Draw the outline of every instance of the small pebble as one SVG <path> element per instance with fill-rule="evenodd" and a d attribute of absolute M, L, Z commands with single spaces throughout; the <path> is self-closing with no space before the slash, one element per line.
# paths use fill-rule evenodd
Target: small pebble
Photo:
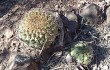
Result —
<path fill-rule="evenodd" d="M 4 33 L 7 39 L 9 39 L 11 36 L 12 38 L 13 32 L 11 29 L 7 28 L 6 30 L 5 28 L 5 33 Z"/>
<path fill-rule="evenodd" d="M 103 66 L 103 70 L 110 70 L 108 65 L 104 65 L 106 66 Z"/>
<path fill-rule="evenodd" d="M 105 0 L 105 3 L 106 1 L 109 5 L 110 4 L 110 0 Z"/>
<path fill-rule="evenodd" d="M 108 26 L 110 26 L 110 19 L 109 21 L 110 17 L 110 6 L 109 6 L 106 11 L 107 18 L 106 23 L 107 21 Z"/>
<path fill-rule="evenodd" d="M 55 10 L 58 10 L 59 9 L 59 5 L 56 5 L 55 8 Z"/>
<path fill-rule="evenodd" d="M 69 53 L 66 57 L 66 61 L 69 63 L 72 62 L 72 58 Z"/>
<path fill-rule="evenodd" d="M 2 65 L 0 65 L 0 70 L 2 70 Z"/>
<path fill-rule="evenodd" d="M 93 70 L 101 70 L 99 66 L 98 68 L 96 64 L 95 65 L 93 68 Z"/>

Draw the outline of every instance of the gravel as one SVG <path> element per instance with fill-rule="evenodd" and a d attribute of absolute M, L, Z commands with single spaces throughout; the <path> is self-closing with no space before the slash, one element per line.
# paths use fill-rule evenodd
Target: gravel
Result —
<path fill-rule="evenodd" d="M 108 37 L 110 36 L 110 35 L 107 29 L 109 26 L 109 16 L 110 18 L 109 11 L 109 4 L 110 6 L 109 0 L 103 4 L 101 4 L 103 0 L 99 1 L 101 2 L 99 3 L 95 1 L 88 0 L 88 2 L 72 0 L 57 0 L 59 1 L 53 0 L 0 0 L 0 70 L 22 70 L 20 69 L 27 70 L 42 70 L 40 69 L 49 70 L 53 70 L 57 69 L 59 70 L 63 70 L 67 69 L 68 70 L 72 70 L 76 69 L 77 70 L 110 70 L 110 41 Z M 45 59 L 40 59 L 35 55 L 39 54 L 36 49 L 32 48 L 28 46 L 16 37 L 15 32 L 15 24 L 22 18 L 23 14 L 32 8 L 36 8 L 34 7 L 40 8 L 44 8 L 49 10 L 53 12 L 58 12 L 62 10 L 63 14 L 69 21 L 69 22 L 65 21 L 62 22 L 65 23 L 64 30 L 65 37 L 64 40 L 64 44 L 62 48 L 60 48 L 62 46 L 56 46 L 59 48 L 52 49 L 47 49 L 49 50 L 45 52 L 47 53 L 41 56 L 42 57 Z M 69 63 L 71 62 L 71 58 L 69 58 L 68 59 L 67 54 L 70 50 L 69 44 L 70 45 L 71 43 L 69 42 L 83 41 L 81 40 L 86 41 L 93 46 L 94 54 L 94 58 L 91 63 L 87 66 L 79 65 L 76 63 Z M 20 56 L 19 58 L 20 60 L 24 60 L 27 59 L 22 66 L 17 65 L 15 61 L 19 52 L 23 54 L 23 57 Z M 56 54 L 58 51 L 62 52 L 60 55 Z M 87 15 L 88 14 L 93 16 L 93 18 Z M 68 43 L 67 42 L 68 39 L 71 39 Z M 55 52 L 54 51 L 54 50 L 58 50 L 56 49 L 60 50 Z M 74 25 L 68 25 L 70 23 L 70 24 L 76 24 Z M 74 22 L 70 22 L 71 21 L 76 21 Z M 6 28 L 7 26 L 8 28 L 8 29 Z M 107 15 L 102 15 L 105 14 Z M 92 24 L 87 24 L 90 23 Z M 107 11 L 106 9 L 107 7 Z"/>

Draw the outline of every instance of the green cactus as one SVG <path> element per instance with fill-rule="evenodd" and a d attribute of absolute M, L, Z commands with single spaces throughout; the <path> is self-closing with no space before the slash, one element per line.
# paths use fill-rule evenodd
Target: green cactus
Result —
<path fill-rule="evenodd" d="M 42 49 L 43 46 L 46 47 L 50 45 L 54 40 L 58 34 L 58 24 L 56 18 L 57 17 L 55 17 L 51 14 L 44 11 L 39 10 L 35 10 L 35 9 L 30 11 L 24 15 L 21 21 L 18 25 L 17 32 L 18 32 L 17 35 L 19 38 L 30 46 L 38 49 Z"/>
<path fill-rule="evenodd" d="M 75 57 L 76 61 L 81 64 L 86 65 L 88 65 L 91 61 L 92 57 L 93 59 L 93 54 L 92 47 L 86 44 L 88 43 L 81 41 L 78 42 L 74 44 L 72 44 L 73 49 L 72 47 L 71 50 L 71 52 L 70 53 L 72 57 Z"/>

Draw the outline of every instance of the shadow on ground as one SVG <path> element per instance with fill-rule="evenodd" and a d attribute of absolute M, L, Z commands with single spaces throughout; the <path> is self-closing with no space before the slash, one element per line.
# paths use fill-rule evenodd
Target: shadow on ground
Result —
<path fill-rule="evenodd" d="M 94 27 L 87 25 L 83 24 L 81 29 L 80 30 L 79 34 L 80 33 L 79 35 L 77 34 L 78 35 L 76 39 L 72 41 L 74 42 L 81 41 L 85 41 L 92 45 L 93 49 L 93 53 L 94 57 L 91 63 L 89 64 L 91 65 L 88 65 L 89 70 L 92 70 L 93 67 L 91 66 L 95 64 L 98 65 L 99 65 L 101 61 L 102 61 L 106 58 L 107 54 L 107 51 L 109 51 L 105 48 L 101 46 L 100 47 L 100 43 L 99 38 L 100 40 L 99 32 L 97 32 L 94 28 Z M 56 52 L 56 54 L 53 54 L 49 60 L 46 62 L 48 63 L 43 66 L 40 66 L 45 69 L 43 70 L 51 69 L 51 68 L 55 69 L 53 68 L 57 69 L 58 66 L 60 69 L 61 64 L 60 66 L 61 63 L 66 64 L 64 56 L 65 57 L 66 57 L 68 50 L 67 49 L 60 52 Z M 66 46 L 67 48 L 69 47 L 67 46 Z M 63 69 L 62 66 L 61 68 Z M 58 55 L 59 54 L 61 55 Z"/>
<path fill-rule="evenodd" d="M 16 3 L 20 0 L 0 0 L 0 18 L 4 15 L 15 5 L 16 5 Z"/>
<path fill-rule="evenodd" d="M 0 19 L 2 17 L 10 11 L 8 10 L 10 10 L 17 4 L 23 6 L 25 6 L 25 9 L 28 9 L 38 6 L 39 3 L 42 3 L 42 6 L 44 2 L 45 3 L 51 0 L 0 0 Z"/>

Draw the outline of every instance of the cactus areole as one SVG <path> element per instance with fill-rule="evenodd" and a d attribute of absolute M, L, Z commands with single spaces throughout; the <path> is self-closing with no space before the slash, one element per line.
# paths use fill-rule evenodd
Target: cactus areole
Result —
<path fill-rule="evenodd" d="M 90 63 L 93 56 L 92 53 L 93 55 L 92 47 L 87 44 L 86 42 L 80 41 L 71 46 L 74 48 L 72 48 L 70 53 L 71 55 L 71 56 L 75 57 L 75 60 L 79 63 L 83 65 L 88 65 Z"/>
<path fill-rule="evenodd" d="M 58 34 L 58 23 L 56 17 L 52 15 L 52 14 L 48 12 L 48 13 L 42 10 L 38 9 L 33 9 L 31 10 L 25 14 L 20 22 L 17 26 L 18 27 L 17 30 L 18 33 L 17 34 L 18 37 L 28 45 L 30 46 L 41 50 L 43 48 L 41 47 L 46 47 L 50 45 L 55 39 Z"/>

